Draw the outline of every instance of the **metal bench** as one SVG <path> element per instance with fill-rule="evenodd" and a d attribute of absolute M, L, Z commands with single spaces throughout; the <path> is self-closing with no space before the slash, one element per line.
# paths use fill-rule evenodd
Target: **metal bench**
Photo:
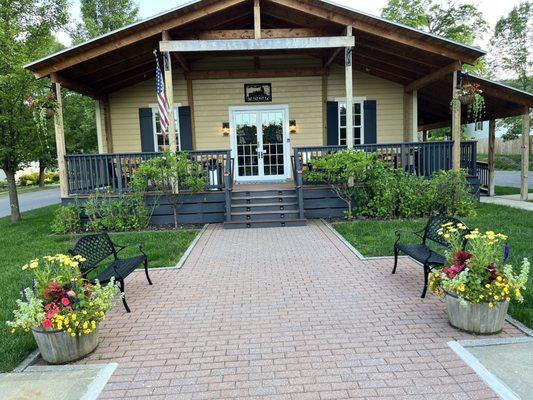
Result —
<path fill-rule="evenodd" d="M 428 285 L 428 277 L 431 270 L 435 267 L 444 265 L 446 261 L 446 257 L 432 249 L 427 245 L 429 240 L 440 246 L 445 250 L 450 248 L 449 244 L 438 232 L 442 225 L 450 222 L 456 225 L 462 222 L 456 218 L 442 215 L 431 216 L 423 230 L 412 233 L 422 239 L 421 244 L 401 243 L 401 231 L 396 231 L 396 240 L 394 244 L 394 265 L 392 275 L 396 272 L 398 257 L 400 251 L 409 256 L 423 265 L 424 273 L 424 286 L 421 297 L 424 298 L 426 294 Z M 465 234 L 469 231 L 465 229 Z"/>
<path fill-rule="evenodd" d="M 120 289 L 123 294 L 122 299 L 125 309 L 129 313 L 130 309 L 126 301 L 124 293 L 125 290 L 124 279 L 139 266 L 144 264 L 145 274 L 150 285 L 153 285 L 148 273 L 148 262 L 146 254 L 144 253 L 142 245 L 139 245 L 139 250 L 141 254 L 130 258 L 119 258 L 117 254 L 128 246 L 114 244 L 107 233 L 99 233 L 85 236 L 79 239 L 69 253 L 73 255 L 80 255 L 87 260 L 79 265 L 84 278 L 86 278 L 92 272 L 99 269 L 104 265 L 103 261 L 111 257 L 114 257 L 110 264 L 104 267 L 102 271 L 97 273 L 97 276 L 90 279 L 93 283 L 96 280 L 103 284 L 108 283 L 113 277 L 119 284 Z"/>

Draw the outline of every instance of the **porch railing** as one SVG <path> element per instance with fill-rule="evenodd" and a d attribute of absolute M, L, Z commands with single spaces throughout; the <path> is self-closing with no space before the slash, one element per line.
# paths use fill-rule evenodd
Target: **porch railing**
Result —
<path fill-rule="evenodd" d="M 82 155 L 69 155 L 65 156 L 67 167 L 69 195 L 91 194 L 98 190 L 107 190 L 112 193 L 126 193 L 131 190 L 130 183 L 135 169 L 142 163 L 149 159 L 162 156 L 163 153 L 154 152 L 152 153 L 129 153 Z M 186 152 L 189 158 L 201 166 L 207 179 L 206 190 L 221 190 L 225 188 L 225 182 L 224 173 L 231 164 L 231 150 L 211 150 L 209 151 L 194 151 Z"/>
<path fill-rule="evenodd" d="M 423 142 L 380 144 L 358 145 L 353 147 L 357 150 L 362 150 L 368 153 L 378 153 L 382 159 L 394 167 L 418 176 L 430 177 L 434 173 L 440 170 L 448 170 L 452 168 L 452 153 L 453 141 L 443 141 L 441 142 Z M 347 148 L 344 146 L 315 146 L 313 147 L 298 147 L 294 149 L 294 167 L 299 166 L 304 170 L 312 169 L 313 160 L 323 155 L 334 152 L 340 151 Z M 477 169 L 476 158 L 477 154 L 475 141 L 466 141 L 461 143 L 461 167 L 466 169 L 469 175 L 477 175 Z"/>
<path fill-rule="evenodd" d="M 480 181 L 480 188 L 481 190 L 488 191 L 489 187 L 489 174 L 488 163 L 486 162 L 477 161 L 477 175 Z"/>

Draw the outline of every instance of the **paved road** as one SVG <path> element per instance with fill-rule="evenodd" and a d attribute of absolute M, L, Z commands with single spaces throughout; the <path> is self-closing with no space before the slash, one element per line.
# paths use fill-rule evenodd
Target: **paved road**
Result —
<path fill-rule="evenodd" d="M 520 171 L 495 171 L 495 185 L 498 186 L 520 187 Z M 531 170 L 529 173 L 529 188 L 533 190 L 533 173 Z"/>
<path fill-rule="evenodd" d="M 21 211 L 26 211 L 58 203 L 60 202 L 60 189 L 58 188 L 51 189 L 28 193 L 19 194 L 19 202 Z M 0 199 L 0 217 L 2 217 L 10 215 L 10 211 L 9 196 L 2 196 Z"/>

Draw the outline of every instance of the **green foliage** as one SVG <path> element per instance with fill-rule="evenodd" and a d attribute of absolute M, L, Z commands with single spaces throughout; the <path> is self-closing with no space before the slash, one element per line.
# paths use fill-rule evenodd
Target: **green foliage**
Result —
<path fill-rule="evenodd" d="M 429 180 L 409 174 L 392 168 L 381 159 L 377 153 L 367 154 L 361 151 L 347 150 L 326 155 L 314 160 L 312 171 L 306 172 L 306 179 L 312 182 L 329 184 L 339 197 L 346 202 L 348 210 L 346 214 L 349 219 L 353 217 L 353 206 L 358 215 L 374 218 L 384 219 L 393 218 L 410 218 L 426 216 L 433 212 L 438 212 L 442 210 L 451 215 L 466 216 L 473 214 L 475 202 L 464 171 L 440 171 L 434 174 Z"/>
<path fill-rule="evenodd" d="M 66 234 L 79 232 L 82 230 L 81 221 L 81 208 L 77 205 L 71 204 L 67 204 L 69 205 L 58 207 L 54 213 L 54 219 L 51 228 L 52 232 L 58 234 Z"/>
<path fill-rule="evenodd" d="M 19 186 L 31 186 L 39 184 L 39 172 L 34 172 L 32 173 L 23 174 L 19 178 Z M 59 172 L 46 172 L 44 180 L 45 184 L 59 183 Z"/>
<path fill-rule="evenodd" d="M 186 152 L 165 152 L 162 157 L 156 157 L 146 161 L 139 166 L 135 171 L 132 178 L 131 184 L 134 189 L 139 192 L 158 192 L 166 194 L 170 200 L 173 210 L 175 228 L 178 227 L 178 211 L 182 197 L 177 194 L 181 191 L 185 190 L 191 193 L 197 193 L 205 188 L 207 181 L 202 167 L 188 158 Z"/>
<path fill-rule="evenodd" d="M 81 8 L 82 22 L 78 27 L 74 35 L 74 42 L 79 43 L 84 41 L 101 35 L 120 28 L 134 22 L 138 19 L 138 7 L 133 0 L 81 0 Z"/>
<path fill-rule="evenodd" d="M 482 14 L 475 5 L 467 4 L 459 4 L 450 0 L 446 1 L 444 4 L 431 0 L 389 0 L 387 6 L 381 10 L 381 15 L 385 18 L 397 22 L 437 35 L 467 44 L 472 44 L 486 32 L 488 28 L 487 22 L 484 19 Z"/>
<path fill-rule="evenodd" d="M 96 192 L 90 195 L 85 205 L 85 213 L 89 219 L 87 223 L 87 229 L 94 232 L 109 231 L 122 231 L 139 230 L 145 228 L 148 224 L 151 214 L 147 206 L 145 205 L 142 193 L 123 194 L 116 197 L 107 192 Z"/>
<path fill-rule="evenodd" d="M 63 90 L 63 110 L 64 128 L 66 145 L 69 154 L 85 154 L 96 153 L 98 148 L 96 130 L 95 101 L 90 98 L 68 90 Z"/>

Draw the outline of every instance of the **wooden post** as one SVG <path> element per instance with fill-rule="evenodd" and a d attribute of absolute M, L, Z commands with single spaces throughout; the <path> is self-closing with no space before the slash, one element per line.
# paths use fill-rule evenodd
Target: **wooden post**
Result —
<path fill-rule="evenodd" d="M 254 38 L 256 39 L 260 39 L 261 37 L 261 25 L 260 4 L 260 0 L 254 0 Z"/>
<path fill-rule="evenodd" d="M 428 138 L 428 132 L 427 130 L 423 130 L 423 134 L 422 138 L 424 142 L 426 142 Z"/>
<path fill-rule="evenodd" d="M 460 102 L 454 102 L 452 109 L 452 138 L 453 142 L 452 153 L 452 168 L 457 171 L 460 169 L 461 145 L 461 106 Z M 453 74 L 453 87 L 452 96 L 455 97 L 457 92 L 458 84 L 458 77 L 459 71 L 455 71 Z"/>
<path fill-rule="evenodd" d="M 496 123 L 495 119 L 489 120 L 488 155 L 488 192 L 489 196 L 495 196 L 495 185 L 494 180 L 495 172 L 494 174 L 495 168 L 495 139 Z"/>
<path fill-rule="evenodd" d="M 57 75 L 54 73 L 50 73 L 50 79 L 53 84 L 57 100 L 57 108 L 54 115 L 54 119 L 55 135 L 58 166 L 60 185 L 60 193 L 62 199 L 68 197 L 68 179 L 65 156 L 66 154 L 66 149 L 64 131 L 63 116 L 62 103 L 61 86 L 57 79 Z"/>
<path fill-rule="evenodd" d="M 417 90 L 413 90 L 412 95 L 412 125 L 411 140 L 409 141 L 416 142 L 418 141 L 418 97 Z"/>
<path fill-rule="evenodd" d="M 522 201 L 528 201 L 529 183 L 528 179 L 529 157 L 529 134 L 530 130 L 529 121 L 529 109 L 527 106 L 523 115 L 522 116 L 522 131 L 521 154 L 521 186 L 520 197 Z"/>
<path fill-rule="evenodd" d="M 346 138 L 347 148 L 351 150 L 354 146 L 353 133 L 353 83 L 352 60 L 352 47 L 345 47 L 345 75 L 346 97 Z M 352 36 L 352 26 L 346 26 L 346 36 Z"/>
<path fill-rule="evenodd" d="M 107 152 L 107 143 L 105 131 L 105 121 L 106 120 L 102 119 L 103 103 L 101 100 L 95 100 L 95 113 L 96 125 L 97 137 L 98 153 L 103 154 Z"/>
<path fill-rule="evenodd" d="M 192 139 L 192 148 L 194 149 L 196 148 L 195 127 L 195 122 L 194 103 L 193 82 L 192 80 L 188 79 L 187 80 L 187 93 L 188 103 L 190 110 L 191 123 Z"/>
<path fill-rule="evenodd" d="M 325 75 L 323 75 L 322 78 L 322 117 L 323 139 L 323 145 L 326 146 L 327 144 L 327 98 L 328 84 L 327 79 L 329 78 Z"/>
<path fill-rule="evenodd" d="M 172 67 L 170 52 L 163 52 L 164 64 L 164 70 L 165 92 L 167 99 L 168 108 L 169 108 L 168 114 L 169 126 L 168 133 L 169 147 L 172 152 L 176 152 L 178 148 L 177 147 L 174 111 L 174 97 L 173 90 Z M 167 31 L 163 31 L 162 36 L 162 40 L 171 40 L 170 35 Z"/>
<path fill-rule="evenodd" d="M 112 129 L 111 122 L 111 115 L 109 99 L 107 98 L 102 102 L 104 117 L 104 126 L 106 146 L 106 150 L 109 154 L 113 153 L 114 146 L 113 145 Z"/>

